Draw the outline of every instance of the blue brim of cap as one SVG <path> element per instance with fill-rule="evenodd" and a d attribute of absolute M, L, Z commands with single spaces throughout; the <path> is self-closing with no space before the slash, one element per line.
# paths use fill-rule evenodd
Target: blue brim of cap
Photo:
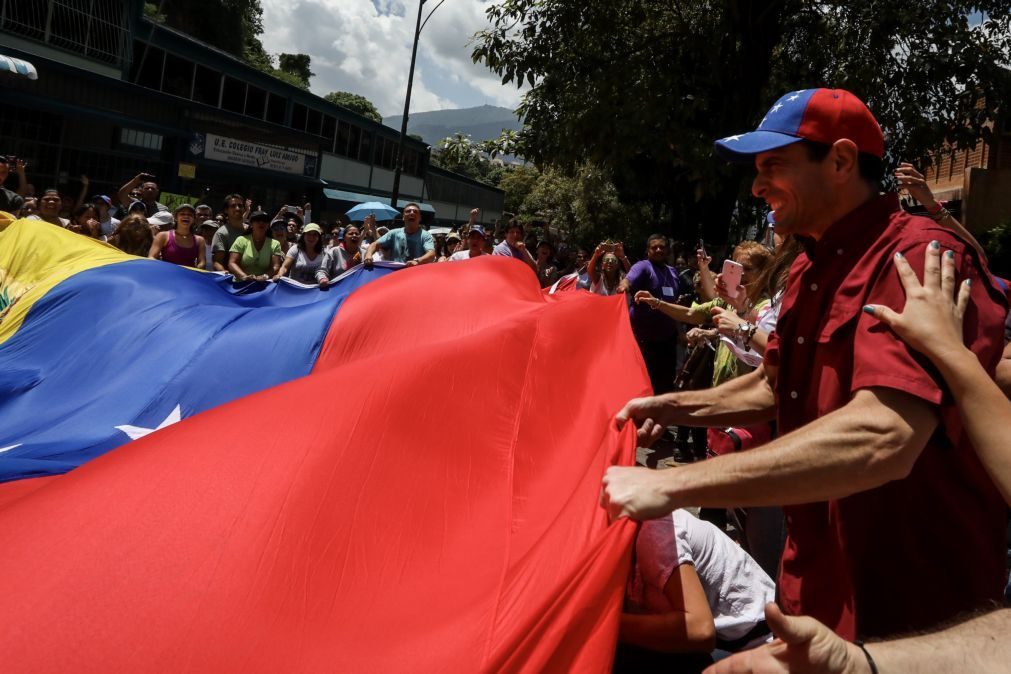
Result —
<path fill-rule="evenodd" d="M 804 139 L 784 133 L 769 131 L 755 131 L 727 137 L 714 142 L 714 149 L 717 155 L 728 161 L 750 161 L 755 155 L 789 145 Z"/>

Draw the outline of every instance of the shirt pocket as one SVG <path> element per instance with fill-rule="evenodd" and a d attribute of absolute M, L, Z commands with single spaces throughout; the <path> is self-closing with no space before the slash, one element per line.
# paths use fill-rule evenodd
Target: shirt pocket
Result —
<path fill-rule="evenodd" d="M 862 311 L 863 302 L 853 299 L 848 299 L 841 301 L 837 299 L 829 308 L 827 317 L 820 325 L 817 336 L 817 342 L 821 344 L 845 338 L 846 335 L 851 334 Z"/>

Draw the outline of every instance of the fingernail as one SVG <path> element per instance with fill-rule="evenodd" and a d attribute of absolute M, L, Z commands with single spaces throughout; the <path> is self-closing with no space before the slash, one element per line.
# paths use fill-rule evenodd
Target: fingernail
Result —
<path fill-rule="evenodd" d="M 872 314 L 874 313 L 874 307 L 870 305 L 864 305 L 862 309 L 865 313 Z"/>
<path fill-rule="evenodd" d="M 935 240 L 936 241 L 932 241 L 930 245 L 931 247 L 932 248 L 936 250 L 940 248 L 940 246 L 939 242 Z"/>
<path fill-rule="evenodd" d="M 949 259 L 954 259 L 954 253 L 952 250 L 948 250 L 947 252 L 946 250 L 946 257 Z"/>
<path fill-rule="evenodd" d="M 900 252 L 896 252 L 895 254 L 895 258 L 897 259 L 901 259 L 904 257 L 902 253 Z"/>
<path fill-rule="evenodd" d="M 967 286 L 971 286 L 971 279 L 966 279 L 965 281 L 965 285 Z"/>

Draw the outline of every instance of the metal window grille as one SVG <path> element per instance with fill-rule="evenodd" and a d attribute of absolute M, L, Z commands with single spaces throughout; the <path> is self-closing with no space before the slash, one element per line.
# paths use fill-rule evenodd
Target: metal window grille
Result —
<path fill-rule="evenodd" d="M 38 41 L 97 60 L 116 65 L 121 64 L 124 59 L 127 35 L 127 4 L 121 0 L 0 0 L 0 30 Z"/>

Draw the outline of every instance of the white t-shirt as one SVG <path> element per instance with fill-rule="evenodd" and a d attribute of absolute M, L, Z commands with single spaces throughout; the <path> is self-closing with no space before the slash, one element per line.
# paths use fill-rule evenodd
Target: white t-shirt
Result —
<path fill-rule="evenodd" d="M 459 251 L 452 254 L 448 259 L 448 261 L 458 261 L 472 259 L 469 248 L 468 250 Z M 478 255 L 479 256 L 486 255 L 483 252 Z"/>
<path fill-rule="evenodd" d="M 113 233 L 120 223 L 120 220 L 110 217 L 109 219 L 101 223 L 101 233 L 104 237 L 108 237 Z"/>
<path fill-rule="evenodd" d="M 699 519 L 680 509 L 668 516 L 642 523 L 636 542 L 636 563 L 631 575 L 626 600 L 630 612 L 652 614 L 666 613 L 673 610 L 663 590 L 670 577 L 681 564 L 693 564 L 700 580 L 714 618 L 717 637 L 722 640 L 733 641 L 745 635 L 764 619 L 764 605 L 775 600 L 775 585 L 755 560 L 730 538 L 711 523 Z M 759 637 L 745 646 L 750 648 L 766 641 L 767 637 Z"/>
<path fill-rule="evenodd" d="M 615 294 L 618 286 L 624 277 L 623 273 L 619 272 L 618 280 L 613 287 L 609 287 L 606 282 L 604 275 L 602 274 L 597 282 L 590 281 L 589 289 L 591 293 L 597 294 L 605 296 L 610 296 Z"/>

